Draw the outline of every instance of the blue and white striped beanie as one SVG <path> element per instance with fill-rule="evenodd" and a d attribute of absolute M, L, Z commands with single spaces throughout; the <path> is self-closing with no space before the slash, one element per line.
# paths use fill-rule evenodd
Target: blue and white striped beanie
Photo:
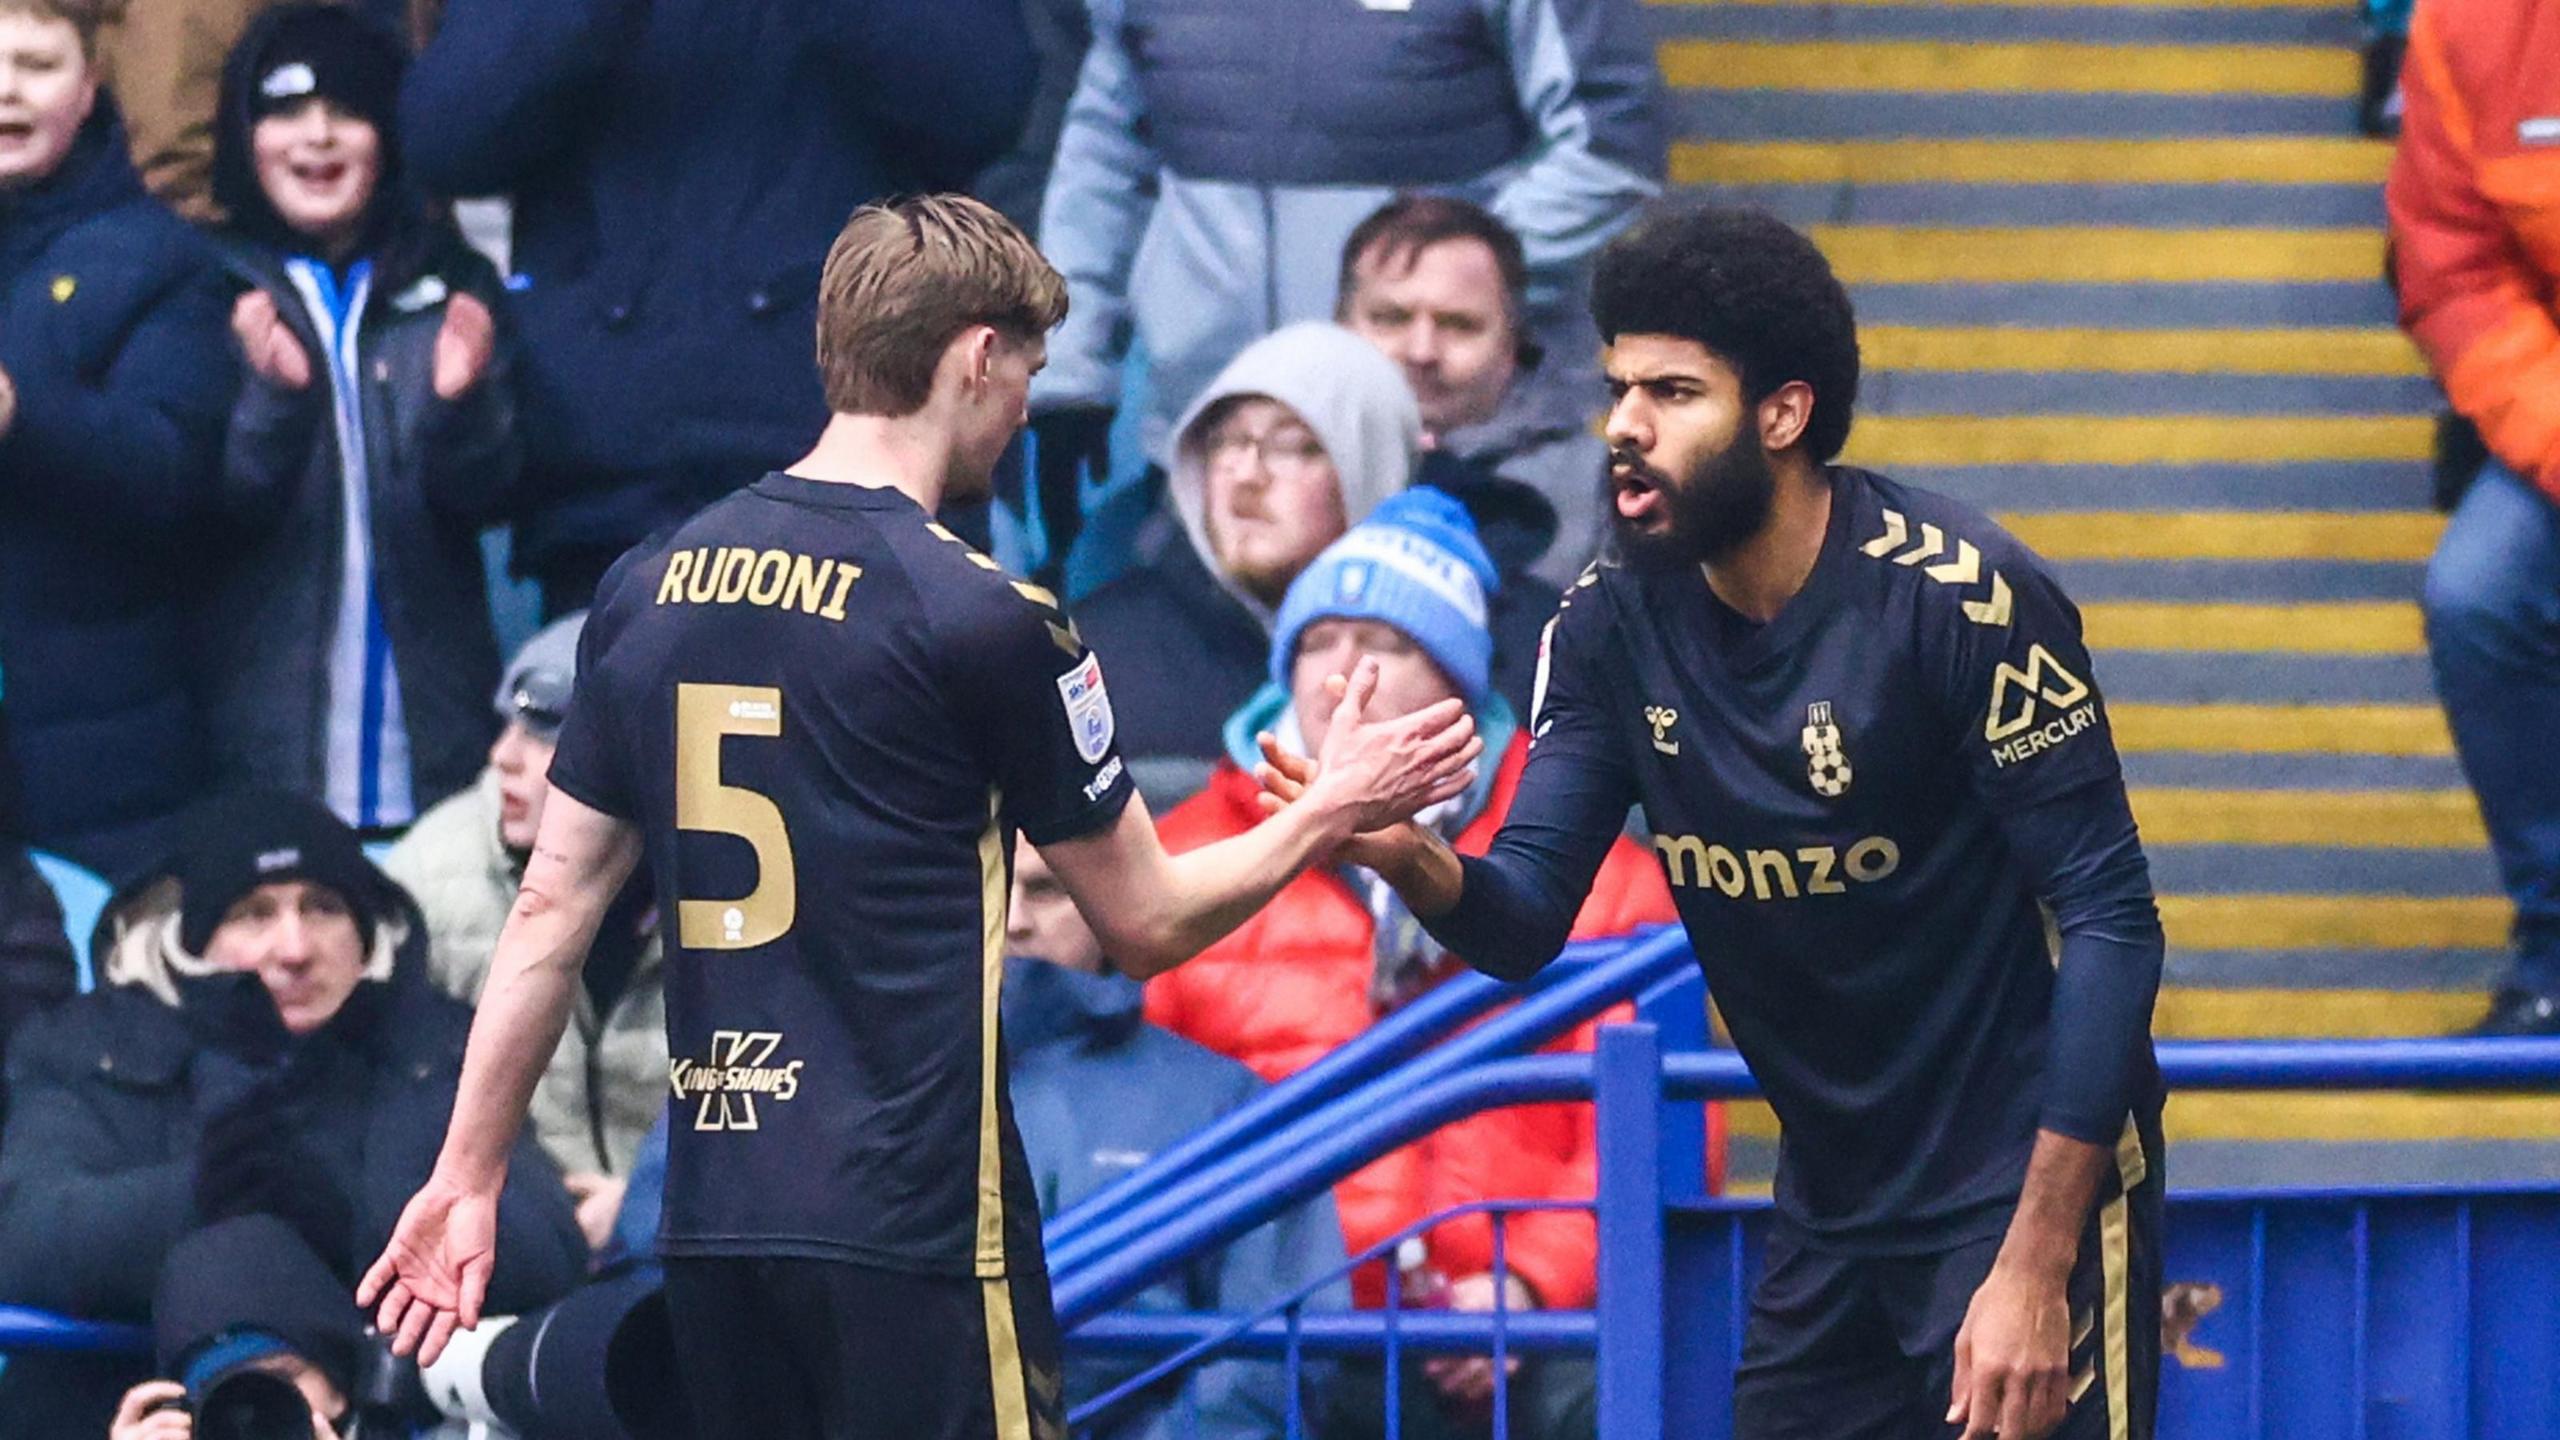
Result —
<path fill-rule="evenodd" d="M 1276 618 L 1270 670 L 1274 682 L 1287 688 L 1301 633 L 1316 620 L 1332 618 L 1370 619 L 1392 625 L 1414 640 L 1437 664 L 1472 709 L 1481 704 L 1488 690 L 1492 645 L 1487 604 L 1500 585 L 1493 565 L 1463 505 L 1441 490 L 1417 487 L 1392 496 L 1323 552 L 1293 581 Z"/>

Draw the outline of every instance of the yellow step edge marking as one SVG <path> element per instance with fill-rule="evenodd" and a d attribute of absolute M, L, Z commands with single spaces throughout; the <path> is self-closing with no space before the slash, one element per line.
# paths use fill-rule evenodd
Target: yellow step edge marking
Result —
<path fill-rule="evenodd" d="M 2334 11 L 2334 0 L 1919 0 L 1829 0 L 1830 4 L 1866 8 L 1907 8 L 1915 10 L 1936 10 L 1952 6 L 1960 8 L 1998 8 L 2189 9 L 2201 11 L 2287 9 Z M 1643 0 L 1644 4 L 1665 7 L 1720 5 L 1799 6 L 1803 0 Z"/>
<path fill-rule="evenodd" d="M 1670 179 L 1680 185 L 1852 184 L 2253 184 L 2381 186 L 2393 152 L 2387 143 L 2348 137 L 2198 137 L 2160 140 L 1930 139 L 1735 142 L 1692 140 L 1677 142 L 1671 152 Z"/>
<path fill-rule="evenodd" d="M 2433 705 L 2355 705 L 2145 704 L 2110 702 L 2108 709 L 2118 748 L 2128 753 L 2355 754 L 2448 758 L 2453 752 L 2448 728 L 2440 709 Z"/>
<path fill-rule="evenodd" d="M 2256 464 L 2426 460 L 2432 453 L 2434 421 L 2427 415 L 1875 415 L 1857 419 L 1846 452 L 1852 462 L 1886 470 L 1911 466 Z"/>
<path fill-rule="evenodd" d="M 2383 236 L 2380 228 L 2167 228 L 2080 226 L 1998 227 L 1816 225 L 1808 230 L 1846 284 L 2004 283 L 2371 283 L 2382 274 Z"/>
<path fill-rule="evenodd" d="M 2489 1093 L 2441 1094 L 2401 1091 L 2338 1093 L 2263 1091 L 2205 1092 L 2172 1092 L 2163 1118 L 2164 1137 L 2172 1144 L 2209 1141 L 2400 1142 L 2507 1140 L 2560 1141 L 2560 1109 L 2547 1094 Z M 1726 1112 L 1730 1135 L 1764 1141 L 1778 1138 L 1777 1120 L 1763 1101 L 1731 1102 Z M 1767 1193 L 1767 1183 L 1743 1181 L 1727 1192 L 1737 1196 Z M 2486 997 L 2468 997 L 2465 1024 L 2486 1007 Z"/>
<path fill-rule="evenodd" d="M 2023 372 L 2422 376 L 2428 373 L 2422 358 L 2400 330 L 2384 326 L 2248 330 L 2127 330 L 2082 328 L 1867 326 L 1860 327 L 1861 360 L 1868 371 Z"/>
<path fill-rule="evenodd" d="M 2230 44 L 2107 44 L 2053 41 L 1793 41 L 1673 39 L 1657 46 L 1658 65 L 1667 85 L 1691 90 L 1944 93 L 2048 93 L 2353 97 L 2360 81 L 2358 56 L 2346 47 Z"/>
<path fill-rule="evenodd" d="M 2507 945 L 2513 907 L 2504 898 L 2267 894 L 2263 895 L 2164 895 L 2158 903 L 2171 947 L 2192 950 L 2345 950 L 2446 948 L 2495 949 Z M 2410 1016 L 2405 1034 L 2438 1033 L 2444 1027 Z"/>
<path fill-rule="evenodd" d="M 2214 988 L 2175 986 L 2162 989 L 2155 1008 L 2154 1033 L 2160 1039 L 2218 1039 L 2389 1038 L 2444 1035 L 2474 1023 L 2487 1011 L 2490 997 L 2484 992 L 2376 988 L 2368 989 Z"/>
<path fill-rule="evenodd" d="M 2129 793 L 2144 842 L 2153 845 L 2269 845 L 2366 849 L 2480 849 L 2488 843 L 2475 799 L 2469 790 L 2248 790 L 2136 788 Z"/>
<path fill-rule="evenodd" d="M 2082 606 L 2087 642 L 2094 651 L 2125 650 L 2197 653 L 2273 653 L 2353 655 L 2418 655 L 2426 651 L 2419 608 L 2407 602 L 2247 603 L 2099 602 Z"/>
<path fill-rule="evenodd" d="M 2431 557 L 2444 529 L 2444 517 L 2429 512 L 2093 511 L 2010 513 L 1997 517 L 2002 525 L 2044 557 L 2057 560 L 2319 560 L 2419 564 Z"/>
<path fill-rule="evenodd" d="M 2171 1141 L 2231 1141 L 2406 1142 L 2504 1140 L 2560 1140 L 2560 1108 L 2548 1094 L 2487 1093 L 2437 1094 L 2402 1091 L 2348 1093 L 2288 1092 L 2173 1092 L 2164 1115 L 2164 1130 Z M 2473 997 L 2464 1025 L 2486 1009 L 2486 996 Z"/>

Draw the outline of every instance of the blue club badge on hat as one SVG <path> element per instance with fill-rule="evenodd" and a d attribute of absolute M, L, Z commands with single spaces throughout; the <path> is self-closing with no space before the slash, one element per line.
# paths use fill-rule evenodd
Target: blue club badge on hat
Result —
<path fill-rule="evenodd" d="M 1415 489 L 1393 496 L 1316 558 L 1292 585 L 1277 616 L 1271 660 L 1272 680 L 1286 687 L 1303 630 L 1320 618 L 1373 619 L 1405 633 L 1436 663 L 1471 707 L 1481 704 L 1489 688 L 1492 639 L 1489 629 L 1489 601 L 1500 583 L 1464 506 L 1441 490 Z"/>

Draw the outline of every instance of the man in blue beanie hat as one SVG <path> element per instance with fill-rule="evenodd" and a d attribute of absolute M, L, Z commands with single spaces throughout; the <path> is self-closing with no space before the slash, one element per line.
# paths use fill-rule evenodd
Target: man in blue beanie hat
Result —
<path fill-rule="evenodd" d="M 1159 829 L 1169 847 L 1188 850 L 1248 830 L 1262 819 L 1257 740 L 1267 732 L 1298 753 L 1321 742 L 1334 706 L 1326 685 L 1368 657 L 1380 667 L 1372 713 L 1402 714 L 1456 695 L 1470 705 L 1490 759 L 1471 788 L 1415 818 L 1462 852 L 1479 852 L 1502 822 L 1528 753 L 1527 737 L 1491 678 L 1494 641 L 1487 624 L 1497 571 L 1463 505 L 1445 493 L 1424 488 L 1393 495 L 1313 560 L 1291 585 L 1276 613 L 1268 684 L 1226 722 L 1226 752 L 1204 791 L 1166 816 Z M 1146 1018 L 1278 1082 L 1338 1046 L 1460 968 L 1377 874 L 1347 866 L 1303 874 L 1234 934 L 1148 984 Z M 1475 1201 L 1588 1199 L 1596 1160 L 1588 1106 L 1536 1106 L 1491 1113 L 1457 1124 L 1346 1179 L 1334 1193 L 1349 1252 L 1359 1254 L 1427 1216 Z M 1415 1285 L 1444 1289 L 1453 1307 L 1487 1311 L 1501 1291 L 1510 1309 L 1581 1307 L 1594 1295 L 1592 1221 L 1582 1213 L 1528 1212 L 1507 1221 L 1504 1265 L 1494 1265 L 1490 1225 L 1479 1218 L 1432 1228 L 1417 1256 L 1397 1255 Z M 1403 1433 L 1432 1436 L 1480 1433 L 1495 1385 L 1491 1361 L 1477 1355 L 1434 1358 L 1404 1385 Z M 1622 838 L 1603 862 L 1576 936 L 1612 935 L 1673 918 L 1668 890 L 1649 856 Z M 1512 1381 L 1513 1434 L 1542 1438 L 1588 1432 L 1589 1367 L 1545 1360 L 1528 1366 Z M 1384 1413 L 1377 1371 L 1347 1370 L 1324 1434 L 1366 1435 Z M 1354 1300 L 1374 1308 L 1384 1297 L 1378 1265 L 1354 1272 Z M 1556 1048 L 1589 1048 L 1588 1028 Z"/>

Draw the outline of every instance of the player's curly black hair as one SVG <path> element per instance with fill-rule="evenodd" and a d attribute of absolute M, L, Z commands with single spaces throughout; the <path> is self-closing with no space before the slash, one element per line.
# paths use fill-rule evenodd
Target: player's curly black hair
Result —
<path fill-rule="evenodd" d="M 1756 403 L 1790 380 L 1807 384 L 1816 400 L 1802 443 L 1817 461 L 1829 462 L 1843 447 L 1852 423 L 1859 373 L 1859 354 L 1852 305 L 1826 260 L 1811 241 L 1780 220 L 1757 210 L 1698 204 L 1654 211 L 1610 242 L 1599 256 L 1592 286 L 1592 314 L 1604 341 L 1631 334 L 1662 334 L 1694 340 L 1737 368 L 1747 403 Z"/>

